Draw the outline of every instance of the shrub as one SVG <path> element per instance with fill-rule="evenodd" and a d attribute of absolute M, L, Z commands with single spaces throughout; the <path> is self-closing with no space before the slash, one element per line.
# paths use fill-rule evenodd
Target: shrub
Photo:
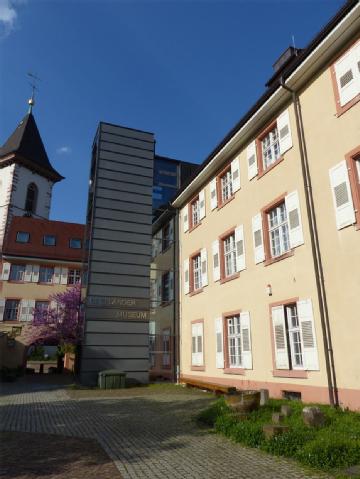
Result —
<path fill-rule="evenodd" d="M 261 448 L 266 451 L 274 455 L 289 457 L 294 457 L 303 445 L 312 440 L 316 436 L 316 432 L 309 428 L 302 426 L 303 427 L 291 428 L 288 432 L 281 435 L 275 436 L 269 440 L 265 441 Z"/>
<path fill-rule="evenodd" d="M 241 420 L 237 420 L 233 415 L 226 415 L 218 418 L 215 425 L 217 431 L 221 431 L 221 432 L 235 441 L 243 444 L 250 447 L 259 447 L 263 441 L 264 437 L 261 423 L 255 422 L 247 419 Z"/>
<path fill-rule="evenodd" d="M 213 428 L 218 417 L 220 417 L 227 412 L 229 412 L 229 409 L 225 402 L 223 398 L 222 398 L 211 404 L 208 408 L 207 408 L 199 413 L 196 417 L 197 421 Z"/>
<path fill-rule="evenodd" d="M 355 465 L 360 462 L 360 440 L 353 440 L 341 435 L 331 434 L 323 434 L 312 441 L 306 444 L 300 449 L 296 455 L 297 459 L 304 464 L 321 469 L 328 470 L 334 468 L 340 468 Z"/>

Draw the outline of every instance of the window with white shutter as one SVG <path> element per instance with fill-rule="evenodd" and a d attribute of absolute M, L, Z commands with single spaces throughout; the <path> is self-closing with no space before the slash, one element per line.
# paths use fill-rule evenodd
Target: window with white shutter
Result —
<path fill-rule="evenodd" d="M 31 282 L 32 278 L 33 265 L 26 265 L 25 269 L 24 280 L 26 282 Z"/>
<path fill-rule="evenodd" d="M 189 227 L 189 219 L 188 214 L 189 208 L 187 204 L 182 210 L 181 214 L 183 221 L 183 231 L 184 233 L 188 231 Z"/>
<path fill-rule="evenodd" d="M 240 161 L 239 157 L 236 157 L 231 163 L 231 174 L 232 188 L 232 192 L 234 193 L 239 190 L 241 186 L 240 179 Z"/>
<path fill-rule="evenodd" d="M 242 364 L 245 369 L 252 369 L 253 365 L 252 364 L 252 356 L 251 337 L 250 316 L 249 312 L 245 311 L 240 313 L 241 336 L 242 344 Z"/>
<path fill-rule="evenodd" d="M 254 249 L 255 263 L 257 264 L 265 260 L 265 256 L 263 240 L 262 219 L 261 212 L 252 218 L 252 225 L 253 239 Z"/>
<path fill-rule="evenodd" d="M 307 370 L 319 370 L 319 366 L 317 346 L 314 322 L 312 303 L 311 299 L 297 301 L 297 308 L 300 327 L 304 359 L 304 368 Z"/>
<path fill-rule="evenodd" d="M 229 368 L 237 368 L 252 369 L 252 362 L 250 320 L 250 316 L 249 312 L 242 312 L 226 318 L 227 336 L 227 346 L 228 350 L 227 359 Z"/>
<path fill-rule="evenodd" d="M 200 255 L 201 257 L 201 286 L 207 286 L 208 284 L 207 257 L 207 252 L 206 248 L 203 248 L 201 251 Z"/>
<path fill-rule="evenodd" d="M 212 243 L 213 264 L 213 280 L 216 281 L 220 280 L 220 259 L 219 242 L 220 241 L 216 240 Z"/>
<path fill-rule="evenodd" d="M 289 369 L 289 362 L 287 341 L 286 332 L 285 319 L 284 308 L 281 304 L 281 306 L 272 307 L 272 319 L 274 340 L 275 358 L 275 364 L 277 369 Z"/>
<path fill-rule="evenodd" d="M 239 225 L 235 230 L 235 236 L 236 258 L 236 271 L 239 272 L 245 269 L 246 268 L 245 259 L 245 255 L 244 234 L 243 225 Z"/>
<path fill-rule="evenodd" d="M 329 170 L 330 181 L 335 211 L 337 229 L 341 229 L 349 225 L 354 224 L 356 220 L 355 217 L 354 207 L 352 199 L 349 179 L 346 160 L 344 160 Z"/>
<path fill-rule="evenodd" d="M 221 369 L 225 368 L 224 367 L 224 361 L 223 340 L 223 321 L 222 317 L 220 317 L 215 319 L 215 330 L 216 352 L 216 368 Z"/>
<path fill-rule="evenodd" d="M 189 258 L 188 258 L 184 260 L 183 266 L 184 284 L 184 294 L 188 294 L 190 291 L 190 281 L 189 274 L 190 276 L 189 265 Z"/>
<path fill-rule="evenodd" d="M 11 268 L 11 264 L 6 262 L 2 264 L 2 280 L 6 281 L 9 280 L 10 272 Z"/>
<path fill-rule="evenodd" d="M 39 274 L 40 266 L 38 265 L 33 265 L 32 276 L 32 282 L 33 282 L 37 283 L 39 280 Z"/>
<path fill-rule="evenodd" d="M 293 146 L 292 141 L 291 129 L 290 125 L 289 112 L 290 111 L 286 110 L 277 118 L 277 126 L 280 148 L 280 154 L 283 155 L 287 151 Z"/>
<path fill-rule="evenodd" d="M 256 143 L 254 140 L 247 148 L 247 152 L 248 172 L 248 179 L 250 180 L 255 177 L 258 173 L 257 152 Z"/>
<path fill-rule="evenodd" d="M 304 243 L 300 207 L 298 192 L 294 191 L 285 197 L 285 202 L 288 224 L 290 247 L 294 248 Z"/>
<path fill-rule="evenodd" d="M 205 195 L 205 189 L 204 189 L 199 192 L 199 215 L 201 221 L 206 215 Z"/>
<path fill-rule="evenodd" d="M 204 366 L 203 345 L 203 322 L 192 323 L 192 366 Z"/>
<path fill-rule="evenodd" d="M 60 284 L 65 285 L 67 284 L 68 280 L 68 268 L 64 267 L 62 269 L 61 267 Z"/>
<path fill-rule="evenodd" d="M 217 180 L 218 179 L 214 178 L 210 181 L 210 202 L 211 210 L 213 210 L 216 208 L 217 208 L 218 201 L 217 196 Z"/>
<path fill-rule="evenodd" d="M 29 301 L 24 299 L 22 300 L 21 301 L 20 311 L 19 320 L 22 321 L 27 321 L 28 319 L 29 307 L 28 302 L 29 304 Z"/>
<path fill-rule="evenodd" d="M 343 107 L 360 94 L 360 41 L 359 41 L 349 49 L 340 59 L 335 62 L 334 69 L 339 98 L 338 101 L 340 107 Z"/>

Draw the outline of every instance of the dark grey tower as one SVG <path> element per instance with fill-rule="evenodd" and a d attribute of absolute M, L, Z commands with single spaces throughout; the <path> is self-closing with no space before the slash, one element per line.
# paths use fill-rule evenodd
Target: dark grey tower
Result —
<path fill-rule="evenodd" d="M 91 166 L 87 221 L 88 259 L 87 293 L 85 311 L 85 334 L 82 350 L 80 368 L 81 382 L 95 385 L 98 372 L 105 369 L 116 369 L 126 372 L 128 377 L 144 382 L 148 381 L 149 358 L 148 341 L 149 299 L 151 247 L 152 199 L 154 149 L 154 135 L 150 133 L 100 122 L 94 142 Z"/>

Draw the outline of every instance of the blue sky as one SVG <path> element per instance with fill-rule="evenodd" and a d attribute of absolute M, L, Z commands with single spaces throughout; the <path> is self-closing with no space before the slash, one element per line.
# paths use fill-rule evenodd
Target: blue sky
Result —
<path fill-rule="evenodd" d="M 105 121 L 154 132 L 156 139 L 156 153 L 196 163 L 201 163 L 264 91 L 266 81 L 272 76 L 272 64 L 292 41 L 292 35 L 298 47 L 304 47 L 344 3 L 339 0 L 233 0 L 168 0 L 158 1 L 118 0 L 78 1 L 0 0 L 0 143 L 3 143 L 26 113 L 30 89 L 26 75 L 29 70 L 41 78 L 34 114 L 52 165 L 67 179 L 56 185 L 54 190 L 51 219 L 84 223 L 91 146 L 98 122 Z"/>

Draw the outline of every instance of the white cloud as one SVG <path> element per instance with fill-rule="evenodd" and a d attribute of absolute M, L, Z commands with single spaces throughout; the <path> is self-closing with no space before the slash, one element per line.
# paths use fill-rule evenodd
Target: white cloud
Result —
<path fill-rule="evenodd" d="M 5 37 L 13 31 L 15 27 L 18 15 L 15 7 L 22 4 L 26 3 L 26 0 L 0 0 L 0 37 Z"/>
<path fill-rule="evenodd" d="M 70 154 L 72 150 L 71 149 L 69 146 L 64 146 L 60 147 L 56 150 L 57 154 Z"/>

